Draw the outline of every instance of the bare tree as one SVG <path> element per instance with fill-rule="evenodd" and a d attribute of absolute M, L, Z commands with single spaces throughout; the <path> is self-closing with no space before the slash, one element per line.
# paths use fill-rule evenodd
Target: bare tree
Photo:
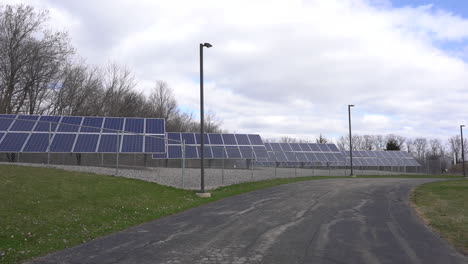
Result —
<path fill-rule="evenodd" d="M 375 146 L 374 139 L 375 141 L 375 137 L 372 135 L 363 135 L 362 137 L 361 146 L 362 144 L 361 149 L 364 150 L 373 150 Z"/>
<path fill-rule="evenodd" d="M 349 135 L 345 136 L 342 136 L 338 139 L 337 144 L 338 148 L 341 150 L 348 150 L 350 149 L 349 140 Z M 362 141 L 363 143 L 363 138 L 359 135 L 353 135 L 352 137 L 352 141 L 353 151 L 356 150 L 363 150 L 363 146 Z"/>
<path fill-rule="evenodd" d="M 374 145 L 374 149 L 377 150 L 382 150 L 386 148 L 386 142 L 385 138 L 381 135 L 376 135 L 375 134 L 373 143 Z"/>
<path fill-rule="evenodd" d="M 424 160 L 426 156 L 427 148 L 428 143 L 426 138 L 416 138 L 415 140 L 414 138 L 413 144 L 415 148 L 415 151 L 416 157 L 419 161 L 423 161 Z"/>
<path fill-rule="evenodd" d="M 0 113 L 25 113 L 32 114 L 41 112 L 43 104 L 47 99 L 52 83 L 56 83 L 67 60 L 75 52 L 70 45 L 67 33 L 61 32 L 52 32 L 44 29 L 43 25 L 48 19 L 47 11 L 35 12 L 32 6 L 18 5 L 7 5 L 0 8 Z"/>
<path fill-rule="evenodd" d="M 434 138 L 429 140 L 429 156 L 433 158 L 437 158 L 442 156 L 444 154 L 443 147 L 439 139 Z"/>
<path fill-rule="evenodd" d="M 316 143 L 323 144 L 328 143 L 328 139 L 323 136 L 322 135 L 321 133 L 317 139 L 316 137 Z"/>
<path fill-rule="evenodd" d="M 284 136 L 280 138 L 280 142 L 283 143 L 297 143 L 298 140 L 295 138 L 293 138 L 288 136 Z"/>
<path fill-rule="evenodd" d="M 152 109 L 152 113 L 157 117 L 166 119 L 168 121 L 174 118 L 178 114 L 178 110 L 177 103 L 172 91 L 168 86 L 166 82 L 162 81 L 157 81 L 155 86 L 152 91 L 149 97 L 149 101 Z"/>

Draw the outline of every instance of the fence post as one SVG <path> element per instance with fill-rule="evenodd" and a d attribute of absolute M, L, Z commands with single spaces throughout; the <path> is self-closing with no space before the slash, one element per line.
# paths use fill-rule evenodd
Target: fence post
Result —
<path fill-rule="evenodd" d="M 223 153 L 222 158 L 222 184 L 224 187 L 225 177 L 225 155 L 224 157 L 225 152 L 225 148 L 223 147 L 221 147 L 223 152 L 221 153 Z"/>

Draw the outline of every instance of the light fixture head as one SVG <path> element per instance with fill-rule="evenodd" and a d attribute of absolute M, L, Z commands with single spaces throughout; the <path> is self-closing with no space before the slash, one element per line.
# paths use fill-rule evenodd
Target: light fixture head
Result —
<path fill-rule="evenodd" d="M 209 43 L 205 43 L 202 45 L 208 48 L 211 48 L 213 46 Z"/>
<path fill-rule="evenodd" d="M 350 107 L 354 107 L 356 105 L 347 105 Z"/>
<path fill-rule="evenodd" d="M 460 127 L 465 127 L 465 125 L 460 125 Z"/>

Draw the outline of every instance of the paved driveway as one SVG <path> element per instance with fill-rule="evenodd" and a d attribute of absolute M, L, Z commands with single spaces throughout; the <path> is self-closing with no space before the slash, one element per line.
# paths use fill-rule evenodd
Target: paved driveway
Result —
<path fill-rule="evenodd" d="M 443 240 L 429 230 L 416 216 L 408 204 L 408 194 L 411 188 L 423 183 L 433 181 L 433 179 L 341 179 L 302 182 L 265 189 L 233 197 L 148 223 L 69 249 L 37 259 L 32 263 L 240 263 L 282 263 L 286 264 L 299 263 L 425 263 L 468 263 L 468 259 L 461 255 Z"/>

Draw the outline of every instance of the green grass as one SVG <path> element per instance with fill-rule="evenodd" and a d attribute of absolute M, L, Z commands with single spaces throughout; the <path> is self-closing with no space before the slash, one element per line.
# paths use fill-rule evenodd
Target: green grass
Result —
<path fill-rule="evenodd" d="M 298 181 L 350 177 L 311 177 L 279 179 L 240 184 L 224 187 L 211 191 L 213 197 L 206 199 L 197 198 L 194 191 L 188 191 L 137 180 L 43 168 L 0 165 L 0 263 L 16 263 L 65 248 L 75 246 L 100 236 L 115 232 L 136 225 L 223 198 L 250 191 Z"/>
<path fill-rule="evenodd" d="M 425 184 L 420 186 L 414 190 L 411 197 L 412 201 L 421 217 L 434 229 L 438 232 L 445 238 L 468 255 L 468 179 L 460 180 L 437 182 Z"/>

